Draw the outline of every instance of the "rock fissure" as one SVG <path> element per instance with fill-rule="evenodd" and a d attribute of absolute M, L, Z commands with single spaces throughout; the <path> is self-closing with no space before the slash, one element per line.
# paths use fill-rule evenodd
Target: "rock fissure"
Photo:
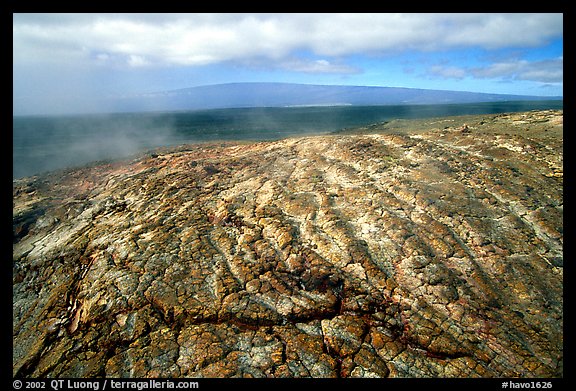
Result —
<path fill-rule="evenodd" d="M 465 117 L 467 125 L 458 127 L 457 118 L 441 130 L 428 119 L 406 123 L 418 130 L 399 131 L 395 121 L 364 129 L 360 133 L 301 138 L 251 144 L 221 144 L 166 148 L 130 161 L 96 165 L 14 181 L 13 234 L 13 375 L 25 377 L 200 377 L 518 377 L 554 377 L 562 374 L 562 263 L 562 127 L 555 112 L 527 113 L 547 120 L 520 131 L 503 116 Z"/>

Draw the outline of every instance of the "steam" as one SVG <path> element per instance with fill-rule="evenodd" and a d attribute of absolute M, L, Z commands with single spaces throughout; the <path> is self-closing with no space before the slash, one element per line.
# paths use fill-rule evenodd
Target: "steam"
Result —
<path fill-rule="evenodd" d="M 179 137 L 169 116 L 163 118 L 142 114 L 136 115 L 122 114 L 105 115 L 56 117 L 15 117 L 13 124 L 13 179 L 63 168 L 78 167 L 96 161 L 123 158 L 155 147 L 171 145 L 185 141 Z"/>
<path fill-rule="evenodd" d="M 39 117 L 13 117 L 13 179 L 63 168 L 81 166 L 95 161 L 122 158 L 158 147 L 210 141 L 233 140 L 272 140 L 295 136 L 329 133 L 340 129 L 358 127 L 399 118 L 410 119 L 443 116 L 521 111 L 536 109 L 562 109 L 563 101 L 527 101 L 523 102 L 494 102 L 448 105 L 348 106 L 325 107 L 261 108 L 225 109 L 181 112 L 104 114 L 85 116 Z"/>

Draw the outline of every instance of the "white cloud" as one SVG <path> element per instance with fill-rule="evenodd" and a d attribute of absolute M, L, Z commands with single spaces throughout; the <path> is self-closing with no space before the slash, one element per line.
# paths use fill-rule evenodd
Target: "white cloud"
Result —
<path fill-rule="evenodd" d="M 513 14 L 466 14 L 456 19 L 454 24 L 448 23 L 443 30 L 446 35 L 444 43 L 450 46 L 477 46 L 489 49 L 508 47 L 528 47 L 540 45 L 552 37 L 562 36 L 563 32 L 563 14 L 523 14 L 515 13 Z"/>
<path fill-rule="evenodd" d="M 360 69 L 343 64 L 336 64 L 324 59 L 308 61 L 308 60 L 293 59 L 288 61 L 283 61 L 280 68 L 287 70 L 308 73 L 326 73 L 349 74 L 359 73 Z"/>
<path fill-rule="evenodd" d="M 139 67 L 149 65 L 149 61 L 147 61 L 145 57 L 136 55 L 130 55 L 127 62 L 130 66 L 135 67 Z"/>
<path fill-rule="evenodd" d="M 432 66 L 429 70 L 430 74 L 444 78 L 451 79 L 463 79 L 466 75 L 466 70 L 459 67 L 435 65 L 437 66 Z"/>
<path fill-rule="evenodd" d="M 112 57 L 129 58 L 127 65 L 203 65 L 227 61 L 249 62 L 254 59 L 264 59 L 286 63 L 283 67 L 308 72 L 349 72 L 351 68 L 330 60 L 354 54 L 379 54 L 407 49 L 427 51 L 472 46 L 485 48 L 522 47 L 538 45 L 563 34 L 563 19 L 561 14 L 78 14 L 15 14 L 13 18 L 14 62 L 45 61 L 95 60 L 89 53 L 107 53 Z M 299 63 L 292 60 L 296 52 L 308 52 L 324 59 Z M 57 48 L 56 56 L 50 48 Z"/>
<path fill-rule="evenodd" d="M 108 61 L 110 59 L 110 55 L 106 53 L 99 53 L 95 56 L 97 60 L 104 62 Z"/>
<path fill-rule="evenodd" d="M 554 59 L 537 61 L 519 60 L 510 60 L 493 63 L 483 67 L 460 67 L 437 65 L 430 67 L 427 71 L 429 75 L 449 79 L 461 79 L 468 77 L 479 79 L 523 80 L 545 83 L 563 83 L 563 57 L 559 57 Z"/>
<path fill-rule="evenodd" d="M 519 80 L 525 80 L 549 83 L 559 83 L 563 82 L 563 57 L 549 60 L 533 61 L 521 60 L 495 63 L 483 68 L 471 68 L 470 73 L 477 78 L 499 78 Z"/>

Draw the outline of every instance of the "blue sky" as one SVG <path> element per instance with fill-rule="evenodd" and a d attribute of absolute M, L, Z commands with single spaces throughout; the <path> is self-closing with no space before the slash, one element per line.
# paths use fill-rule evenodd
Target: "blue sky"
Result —
<path fill-rule="evenodd" d="M 406 87 L 510 94 L 556 96 L 563 95 L 563 14 L 386 14 L 13 14 L 13 88 L 14 114 L 26 114 L 74 111 L 77 104 L 114 95 L 127 95 L 221 83 L 257 81 Z"/>

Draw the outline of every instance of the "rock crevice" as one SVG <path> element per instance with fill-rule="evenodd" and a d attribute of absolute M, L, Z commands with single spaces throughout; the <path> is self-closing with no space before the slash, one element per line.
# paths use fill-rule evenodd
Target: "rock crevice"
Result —
<path fill-rule="evenodd" d="M 438 121 L 430 121 L 425 131 L 391 131 L 388 124 L 353 133 L 247 144 L 206 144 L 168 148 L 127 161 L 119 161 L 14 181 L 13 308 L 13 375 L 25 377 L 500 377 L 562 377 L 563 239 L 562 112 L 548 111 L 524 113 L 520 129 L 514 115 L 467 117 L 465 126 L 452 121 L 450 127 L 436 128 Z"/>

